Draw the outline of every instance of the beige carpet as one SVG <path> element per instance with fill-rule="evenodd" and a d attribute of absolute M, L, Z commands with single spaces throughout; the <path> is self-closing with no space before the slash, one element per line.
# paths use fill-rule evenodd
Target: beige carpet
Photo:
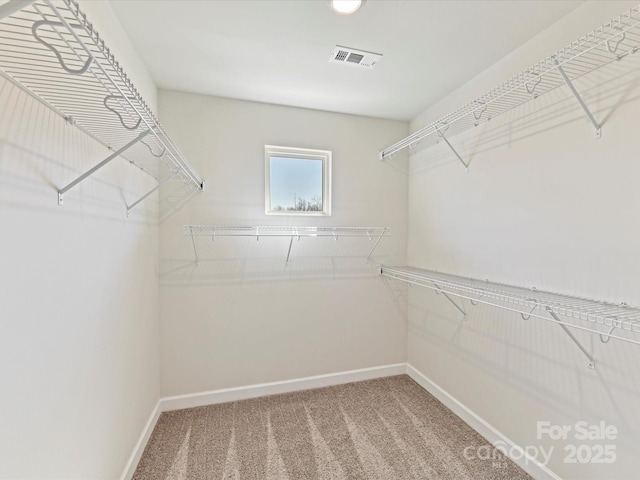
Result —
<path fill-rule="evenodd" d="M 489 443 L 406 375 L 392 377 L 326 388 L 162 413 L 134 475 L 134 480 L 229 479 L 302 479 L 306 480 L 345 479 L 522 479 L 531 478 L 510 461 L 501 456 L 487 461 L 470 454 Z"/>

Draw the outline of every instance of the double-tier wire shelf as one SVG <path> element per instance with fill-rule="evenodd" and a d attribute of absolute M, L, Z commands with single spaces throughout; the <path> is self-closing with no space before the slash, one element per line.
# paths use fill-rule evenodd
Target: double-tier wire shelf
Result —
<path fill-rule="evenodd" d="M 368 261 L 383 237 L 390 235 L 390 229 L 386 227 L 328 227 L 306 226 L 220 226 L 198 225 L 186 225 L 183 230 L 184 234 L 191 237 L 196 265 L 199 261 L 196 238 L 201 236 L 210 237 L 213 241 L 218 237 L 255 237 L 257 241 L 262 237 L 286 237 L 290 239 L 285 263 L 289 262 L 294 239 L 299 240 L 303 237 L 330 237 L 337 241 L 341 237 L 366 237 L 372 244 L 366 257 Z"/>
<path fill-rule="evenodd" d="M 449 301 L 466 317 L 466 311 L 461 301 L 455 302 L 452 297 L 468 300 L 472 307 L 480 303 L 519 313 L 524 320 L 534 317 L 560 325 L 587 357 L 591 368 L 595 368 L 595 361 L 569 329 L 576 329 L 598 334 L 601 341 L 606 344 L 612 338 L 640 345 L 640 308 L 622 304 L 617 304 L 538 290 L 468 278 L 410 267 L 380 265 L 379 272 L 382 276 L 431 289 L 442 295 Z"/>
<path fill-rule="evenodd" d="M 636 53 L 640 46 L 640 4 L 590 33 L 582 37 L 481 96 L 381 151 L 379 155 L 381 160 L 386 160 L 405 148 L 414 148 L 419 142 L 421 147 L 427 148 L 442 140 L 448 145 L 461 163 L 468 168 L 468 164 L 449 141 L 451 137 L 488 121 L 554 89 L 565 86 L 570 90 L 594 128 L 594 137 L 599 138 L 601 134 L 601 128 L 573 83 L 577 79 L 610 63 L 620 60 L 628 55 Z"/>
<path fill-rule="evenodd" d="M 155 187 L 127 204 L 127 213 L 157 190 L 161 190 L 161 214 L 186 196 L 203 187 L 203 181 L 193 169 L 167 134 L 103 40 L 74 0 L 13 0 L 0 6 L 0 73 L 44 103 L 50 108 L 112 151 L 104 160 L 60 189 L 58 193 L 58 203 L 62 205 L 65 193 L 117 157 L 122 157 L 134 166 L 152 176 L 157 182 Z"/>

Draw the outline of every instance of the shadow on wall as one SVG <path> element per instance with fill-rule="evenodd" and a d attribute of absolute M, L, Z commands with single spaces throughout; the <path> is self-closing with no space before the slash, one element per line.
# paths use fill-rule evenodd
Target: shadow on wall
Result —
<path fill-rule="evenodd" d="M 596 360 L 596 370 L 588 369 L 588 360 L 558 325 L 534 318 L 525 321 L 517 314 L 481 304 L 473 306 L 470 302 L 456 299 L 457 304 L 467 313 L 466 317 L 445 299 L 426 289 L 415 287 L 409 289 L 409 332 L 420 346 L 420 354 L 441 363 L 447 358 L 452 359 L 452 364 L 447 370 L 449 375 L 462 375 L 458 382 L 469 382 L 482 390 L 488 376 L 529 399 L 548 417 L 561 418 L 568 424 L 583 420 L 595 423 L 601 420 L 616 427 L 620 432 L 616 440 L 617 448 L 629 452 L 634 451 L 640 438 L 640 415 L 637 409 L 637 399 L 640 395 L 640 372 L 635 368 L 626 366 L 637 365 L 640 357 L 640 346 L 613 339 L 607 343 L 602 343 L 595 334 L 573 330 L 574 334 Z M 532 421 L 532 431 L 535 436 L 536 423 Z M 509 404 L 509 395 L 504 392 L 505 400 Z M 522 421 L 527 422 L 527 416 L 523 415 Z"/>
<path fill-rule="evenodd" d="M 539 135 L 565 125 L 576 123 L 584 124 L 585 141 L 593 140 L 593 128 L 574 97 L 566 86 L 561 86 L 518 107 L 455 136 L 447 138 L 472 171 L 474 158 L 479 154 L 508 146 L 515 142 Z M 574 81 L 574 85 L 602 129 L 602 136 L 607 134 L 607 123 L 622 105 L 635 101 L 640 97 L 640 54 L 636 53 L 609 64 Z M 452 164 L 464 169 L 459 160 L 446 144 L 432 135 L 406 149 L 411 155 L 409 159 L 402 151 L 383 160 L 393 168 L 408 175 L 413 175 Z"/>
<path fill-rule="evenodd" d="M 85 214 L 110 220 L 122 220 L 127 218 L 127 205 L 131 205 L 157 186 L 156 180 L 121 157 L 114 159 L 65 193 L 62 206 L 58 205 L 58 191 L 98 164 L 110 155 L 111 151 L 11 82 L 0 75 L 0 204 L 4 207 L 46 209 L 61 214 Z M 149 224 L 157 223 L 160 214 L 165 217 L 178 208 L 196 192 L 176 181 L 169 192 L 159 194 L 155 192 L 130 211 L 128 221 Z M 133 148 L 146 148 L 141 145 Z"/>
<path fill-rule="evenodd" d="M 403 319 L 408 319 L 408 308 L 409 304 L 408 295 L 408 289 L 410 285 L 404 282 L 397 281 L 393 281 L 386 277 L 381 277 L 381 278 L 389 295 L 392 300 L 397 311 Z"/>
<path fill-rule="evenodd" d="M 384 262 L 389 256 L 385 249 L 383 239 L 369 258 L 367 256 L 376 239 L 349 237 L 341 237 L 336 240 L 329 237 L 303 237 L 299 239 L 286 237 L 262 237 L 258 240 L 254 237 L 220 237 L 213 240 L 209 237 L 185 235 L 174 243 L 161 260 L 159 278 L 162 285 L 185 285 L 303 280 L 330 279 L 344 279 L 369 277 L 377 274 L 377 265 Z"/>

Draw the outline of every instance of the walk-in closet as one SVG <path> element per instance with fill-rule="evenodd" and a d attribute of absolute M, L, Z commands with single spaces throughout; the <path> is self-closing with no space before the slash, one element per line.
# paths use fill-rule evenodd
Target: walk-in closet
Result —
<path fill-rule="evenodd" d="M 635 479 L 639 472 L 640 404 L 640 211 L 640 4 L 625 0 L 0 0 L 0 386 L 0 480 L 380 479 Z"/>

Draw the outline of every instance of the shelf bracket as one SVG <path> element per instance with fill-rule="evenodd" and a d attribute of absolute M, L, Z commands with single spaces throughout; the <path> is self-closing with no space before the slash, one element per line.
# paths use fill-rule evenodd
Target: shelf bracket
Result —
<path fill-rule="evenodd" d="M 193 227 L 191 227 L 190 230 L 191 236 L 195 259 L 195 265 L 198 266 L 199 262 L 196 244 L 194 235 L 193 231 Z"/>
<path fill-rule="evenodd" d="M 127 205 L 126 215 L 129 216 L 131 210 L 136 206 L 147 198 L 157 190 L 165 183 L 171 180 L 176 176 L 178 172 L 177 172 L 172 175 L 166 179 L 159 183 L 151 190 L 140 198 L 130 205 Z"/>
<path fill-rule="evenodd" d="M 595 129 L 594 138 L 601 138 L 601 127 L 596 121 L 585 103 L 575 88 L 573 84 L 566 74 L 556 58 L 553 58 L 553 61 L 558 71 L 562 77 L 565 83 L 575 97 L 581 107 L 591 123 Z"/>
<path fill-rule="evenodd" d="M 151 190 L 140 198 L 130 205 L 127 205 L 126 212 L 126 216 L 129 217 L 130 213 L 131 210 L 136 206 L 143 201 L 161 187 L 161 183 L 160 183 L 157 185 Z"/>
<path fill-rule="evenodd" d="M 300 241 L 300 235 L 298 234 L 299 235 L 292 235 L 290 241 L 290 243 L 288 249 L 287 256 L 285 262 L 285 266 L 288 265 L 289 260 L 293 242 L 295 236 L 296 237 L 297 236 L 297 240 Z"/>
<path fill-rule="evenodd" d="M 286 256 L 285 264 L 288 264 L 292 247 L 292 245 L 294 238 L 295 237 L 291 236 L 290 243 L 288 249 L 287 258 Z"/>
<path fill-rule="evenodd" d="M 11 0 L 0 7 L 0 20 L 15 13 L 28 6 L 36 0 Z"/>
<path fill-rule="evenodd" d="M 596 364 L 594 359 L 579 341 L 568 328 L 558 317 L 553 311 L 547 310 L 549 314 L 558 324 L 565 332 L 569 337 L 583 353 L 589 361 L 588 366 L 590 369 L 595 370 Z"/>
<path fill-rule="evenodd" d="M 101 162 L 70 183 L 58 191 L 58 204 L 63 206 L 63 196 L 67 191 L 98 170 L 125 151 L 137 143 L 143 138 L 150 133 L 150 130 L 146 130 L 139 135 L 133 140 L 126 144 L 126 145 L 115 151 Z"/>
<path fill-rule="evenodd" d="M 366 257 L 366 261 L 368 261 L 376 248 L 384 235 L 386 233 L 386 229 L 383 229 L 383 230 L 376 240 L 374 244 Z"/>
<path fill-rule="evenodd" d="M 432 282 L 435 287 L 435 293 L 439 295 L 439 294 L 443 294 L 446 299 L 458 310 L 463 314 L 463 320 L 467 320 L 467 315 L 465 311 L 445 292 L 434 282 Z"/>
<path fill-rule="evenodd" d="M 468 173 L 469 164 L 464 161 L 460 155 L 456 150 L 451 144 L 445 136 L 444 133 L 437 129 L 438 136 L 443 139 L 465 168 Z"/>

